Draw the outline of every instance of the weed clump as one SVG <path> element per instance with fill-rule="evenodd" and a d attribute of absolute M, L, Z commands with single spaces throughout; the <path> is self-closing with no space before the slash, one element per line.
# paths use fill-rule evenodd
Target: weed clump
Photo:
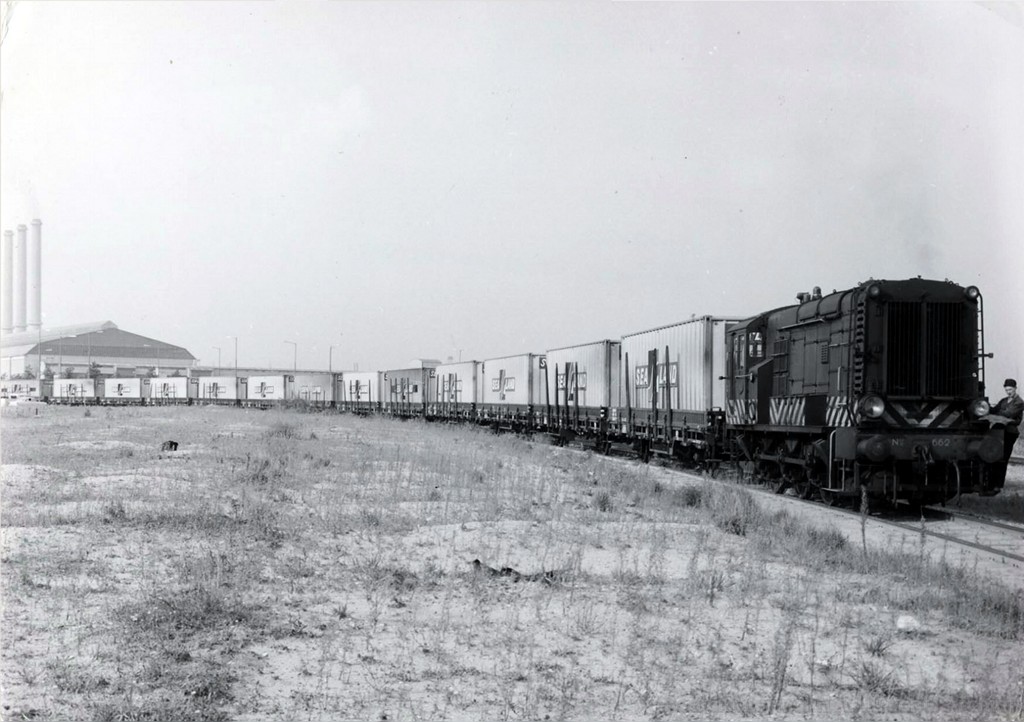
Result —
<path fill-rule="evenodd" d="M 608 491 L 603 490 L 594 495 L 592 504 L 596 510 L 603 512 L 610 512 L 614 507 L 611 495 Z"/>
<path fill-rule="evenodd" d="M 144 601 L 126 605 L 120 614 L 138 632 L 151 634 L 161 638 L 169 638 L 170 634 L 191 635 L 204 631 L 229 625 L 248 622 L 254 618 L 257 608 L 238 599 L 232 598 L 218 591 L 196 586 L 172 592 L 151 594 Z"/>
<path fill-rule="evenodd" d="M 127 510 L 122 499 L 115 499 L 104 505 L 103 511 L 102 522 L 106 524 L 118 523 L 122 523 L 128 520 Z"/>
<path fill-rule="evenodd" d="M 757 504 L 750 493 L 733 490 L 727 490 L 722 493 L 710 495 L 705 501 L 704 506 L 710 513 L 713 524 L 723 531 L 740 536 L 746 536 L 754 530 L 765 527 L 765 513 Z"/>
<path fill-rule="evenodd" d="M 257 486 L 262 486 L 279 482 L 284 475 L 288 464 L 287 457 L 279 456 L 273 459 L 265 456 L 253 456 L 247 453 L 245 463 L 238 475 L 238 481 L 244 484 L 249 484 Z"/>
<path fill-rule="evenodd" d="M 692 508 L 699 507 L 703 505 L 705 498 L 704 490 L 700 487 L 692 486 L 685 486 L 673 489 L 670 495 L 670 504 L 675 507 Z"/>

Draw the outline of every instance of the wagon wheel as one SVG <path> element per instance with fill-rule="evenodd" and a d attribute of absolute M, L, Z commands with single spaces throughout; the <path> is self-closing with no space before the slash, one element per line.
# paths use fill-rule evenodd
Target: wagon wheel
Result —
<path fill-rule="evenodd" d="M 775 494 L 784 494 L 792 485 L 792 480 L 787 474 L 784 467 L 779 463 L 766 463 L 765 468 L 769 471 L 765 476 L 766 482 L 773 490 Z"/>
<path fill-rule="evenodd" d="M 817 479 L 811 468 L 807 468 L 802 475 L 796 470 L 790 472 L 793 478 L 792 483 L 792 487 L 800 499 L 808 500 L 812 498 L 817 484 Z"/>
<path fill-rule="evenodd" d="M 792 487 L 800 499 L 806 500 L 812 498 L 814 488 L 807 479 L 802 479 L 804 480 L 792 482 Z"/>

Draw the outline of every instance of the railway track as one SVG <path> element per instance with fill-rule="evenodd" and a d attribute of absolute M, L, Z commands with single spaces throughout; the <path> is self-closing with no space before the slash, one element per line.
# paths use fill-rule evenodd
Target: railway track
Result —
<path fill-rule="evenodd" d="M 868 513 L 867 522 L 891 527 L 916 536 L 921 535 L 981 552 L 1002 560 L 1024 563 L 1024 525 L 995 520 L 962 511 L 956 511 L 941 507 L 925 507 L 918 512 L 908 504 L 894 510 Z M 816 500 L 807 500 L 788 495 L 778 495 L 772 487 L 741 482 L 727 473 L 710 477 L 724 483 L 733 484 L 781 502 L 794 502 L 827 513 L 846 515 L 859 521 L 861 514 L 860 510 L 839 506 L 827 506 Z M 707 476 L 701 472 L 684 467 L 670 459 L 658 459 L 653 463 L 672 472 L 698 480 Z M 1024 458 L 1014 457 L 1017 464 L 1024 464 Z M 574 450 L 592 450 L 570 444 Z"/>
<path fill-rule="evenodd" d="M 952 511 L 947 508 L 925 507 L 918 510 L 910 505 L 902 505 L 896 509 L 868 513 L 867 522 L 895 528 L 914 535 L 921 535 L 989 554 L 996 558 L 1024 563 L 1024 525 L 995 520 L 962 511 Z M 860 519 L 862 513 L 857 509 L 838 506 L 825 507 L 830 511 Z M 784 498 L 821 508 L 822 503 L 788 496 Z M 763 489 L 767 493 L 772 493 L 770 489 Z"/>
<path fill-rule="evenodd" d="M 1024 563 L 1024 525 L 995 520 L 968 513 L 937 507 L 923 507 L 918 511 L 910 505 L 902 505 L 894 510 L 868 512 L 867 522 L 891 527 L 915 535 L 921 535 L 985 553 L 997 558 Z M 858 519 L 862 516 L 858 509 L 838 506 L 826 507 L 828 511 Z M 782 498 L 819 508 L 823 508 L 820 502 L 788 496 Z M 765 493 L 772 493 L 766 488 Z"/>
<path fill-rule="evenodd" d="M 896 509 L 869 513 L 866 521 L 895 528 L 914 535 L 921 535 L 985 553 L 1000 559 L 1024 563 L 1024 525 L 991 519 L 967 512 L 940 507 L 924 507 L 919 511 L 909 505 L 904 505 Z M 743 484 L 743 488 L 762 493 L 773 498 L 804 504 L 823 511 L 846 515 L 860 520 L 861 512 L 857 509 L 838 506 L 824 506 L 820 501 L 803 499 L 793 496 L 776 494 L 771 487 Z M 675 471 L 692 475 L 692 471 L 675 468 Z"/>

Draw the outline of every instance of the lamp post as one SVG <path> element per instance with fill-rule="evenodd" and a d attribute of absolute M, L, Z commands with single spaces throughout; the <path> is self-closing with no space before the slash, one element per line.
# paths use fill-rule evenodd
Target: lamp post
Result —
<path fill-rule="evenodd" d="M 221 364 L 221 348 L 215 346 L 211 348 L 214 348 L 218 353 L 218 362 L 217 366 L 218 372 L 219 372 Z"/>
<path fill-rule="evenodd" d="M 293 345 L 293 370 L 297 372 L 297 342 L 285 340 L 284 343 Z"/>

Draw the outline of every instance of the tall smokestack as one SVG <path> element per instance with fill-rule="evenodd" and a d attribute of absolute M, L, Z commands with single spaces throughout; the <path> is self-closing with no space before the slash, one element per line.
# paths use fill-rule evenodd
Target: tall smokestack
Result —
<path fill-rule="evenodd" d="M 13 270 L 14 274 L 13 295 L 13 321 L 15 333 L 26 331 L 26 281 L 27 241 L 26 236 L 27 228 L 23 223 L 17 226 L 17 234 L 14 245 L 14 259 Z"/>
<path fill-rule="evenodd" d="M 0 328 L 7 335 L 13 331 L 13 254 L 14 236 L 13 231 L 7 230 L 3 234 L 2 257 L 2 294 L 2 302 Z"/>
<path fill-rule="evenodd" d="M 41 219 L 34 219 L 31 223 L 32 227 L 27 256 L 27 326 L 29 331 L 39 331 L 41 327 Z"/>

